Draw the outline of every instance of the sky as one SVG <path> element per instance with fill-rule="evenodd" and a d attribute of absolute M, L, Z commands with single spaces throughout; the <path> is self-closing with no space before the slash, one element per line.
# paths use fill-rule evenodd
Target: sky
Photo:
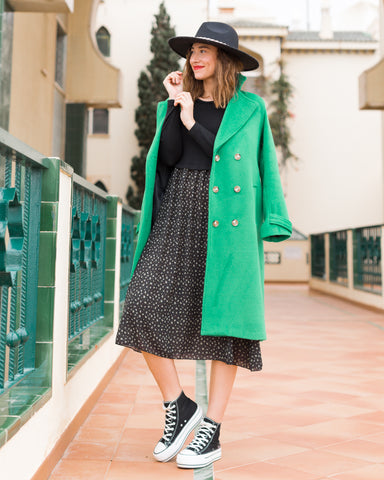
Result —
<path fill-rule="evenodd" d="M 307 9 L 308 7 L 310 29 L 317 30 L 320 24 L 321 0 L 269 0 L 267 2 L 277 15 L 278 19 L 284 24 L 290 25 L 294 16 L 300 18 L 302 22 L 307 23 Z M 343 10 L 357 3 L 357 0 L 330 0 L 331 15 L 333 18 L 333 22 L 336 23 Z M 378 5 L 378 0 L 370 2 Z"/>
<path fill-rule="evenodd" d="M 227 3 L 231 3 L 235 5 L 253 5 L 261 11 L 272 18 L 274 17 L 277 23 L 284 25 L 292 26 L 296 18 L 296 28 L 301 28 L 306 29 L 308 19 L 311 30 L 318 30 L 320 25 L 321 0 L 235 0 Z M 357 3 L 359 0 L 329 0 L 331 11 L 333 28 L 337 29 L 341 27 L 346 28 L 342 23 L 342 12 L 347 8 Z M 213 8 L 221 2 L 221 0 L 210 0 L 211 4 Z M 379 0 L 366 0 L 367 3 L 378 6 Z"/>

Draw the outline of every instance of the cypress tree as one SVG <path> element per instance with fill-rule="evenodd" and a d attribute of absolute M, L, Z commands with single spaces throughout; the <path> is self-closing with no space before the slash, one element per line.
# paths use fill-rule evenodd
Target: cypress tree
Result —
<path fill-rule="evenodd" d="M 139 98 L 140 104 L 136 110 L 135 114 L 135 118 L 137 125 L 135 132 L 140 148 L 140 153 L 132 158 L 131 173 L 131 178 L 136 183 L 136 188 L 129 186 L 126 197 L 129 204 L 136 209 L 140 209 L 143 197 L 145 182 L 145 164 L 147 154 L 155 133 L 156 123 L 156 111 L 158 102 L 166 99 L 168 95 L 163 85 L 163 81 L 166 75 L 172 71 L 179 70 L 179 57 L 170 48 L 168 44 L 168 38 L 175 36 L 175 29 L 170 26 L 170 17 L 167 12 L 163 1 L 159 8 L 159 12 L 155 17 L 155 21 L 151 31 L 152 36 L 150 49 L 153 54 L 153 56 L 145 70 L 141 71 L 138 81 Z"/>
<path fill-rule="evenodd" d="M 287 76 L 284 71 L 284 65 L 282 61 L 280 61 L 280 75 L 278 79 L 271 83 L 271 93 L 274 97 L 271 103 L 272 111 L 269 116 L 269 119 L 275 145 L 281 152 L 281 166 L 282 170 L 286 166 L 289 158 L 296 162 L 297 158 L 290 149 L 291 135 L 289 127 L 289 118 L 293 118 L 293 114 L 289 111 L 289 105 L 293 92 L 293 88 Z"/>

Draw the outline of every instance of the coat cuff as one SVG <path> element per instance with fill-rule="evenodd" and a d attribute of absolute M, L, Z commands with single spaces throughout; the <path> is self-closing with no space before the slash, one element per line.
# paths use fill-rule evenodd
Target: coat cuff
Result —
<path fill-rule="evenodd" d="M 268 218 L 264 222 L 261 227 L 261 238 L 266 241 L 273 242 L 279 242 L 287 239 L 291 237 L 292 231 L 292 223 L 286 218 L 276 214 L 270 214 Z"/>

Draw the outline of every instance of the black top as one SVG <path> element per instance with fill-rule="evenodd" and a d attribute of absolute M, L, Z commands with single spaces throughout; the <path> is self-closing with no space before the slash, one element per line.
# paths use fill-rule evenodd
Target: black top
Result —
<path fill-rule="evenodd" d="M 213 101 L 204 101 L 197 99 L 194 103 L 194 113 L 195 123 L 193 127 L 189 130 L 183 125 L 180 116 L 180 106 L 174 106 L 174 100 L 168 100 L 168 107 L 161 134 L 158 160 L 164 165 L 171 167 L 205 170 L 210 170 L 212 159 L 215 138 L 224 114 L 225 108 L 216 108 Z"/>

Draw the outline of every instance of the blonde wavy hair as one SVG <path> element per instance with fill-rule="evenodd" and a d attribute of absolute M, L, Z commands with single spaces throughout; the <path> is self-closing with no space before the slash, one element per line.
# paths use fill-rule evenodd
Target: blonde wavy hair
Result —
<path fill-rule="evenodd" d="M 213 100 L 216 108 L 225 108 L 232 97 L 235 95 L 238 82 L 238 73 L 243 69 L 243 65 L 241 61 L 235 57 L 229 55 L 225 51 L 218 47 L 216 68 L 215 71 L 216 85 L 212 93 Z M 204 92 L 203 80 L 196 80 L 190 63 L 191 49 L 188 50 L 186 57 L 186 62 L 183 71 L 183 90 L 190 92 L 193 102 L 198 98 L 203 96 Z"/>

